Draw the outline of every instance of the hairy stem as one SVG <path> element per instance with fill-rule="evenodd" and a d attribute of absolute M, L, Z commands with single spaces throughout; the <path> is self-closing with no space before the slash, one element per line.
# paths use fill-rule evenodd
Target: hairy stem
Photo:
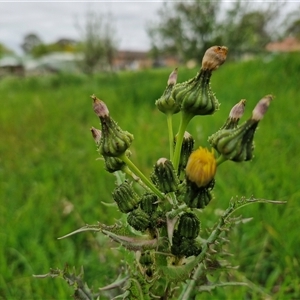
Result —
<path fill-rule="evenodd" d="M 143 174 L 129 158 L 124 154 L 123 154 L 118 157 L 122 160 L 123 160 L 132 172 L 141 179 L 142 182 L 155 194 L 161 199 L 165 199 L 165 195 L 159 191 L 151 181 Z"/>
<path fill-rule="evenodd" d="M 172 118 L 172 114 L 168 113 L 166 114 L 167 120 L 168 131 L 169 141 L 169 145 L 170 159 L 172 162 L 173 158 L 173 154 L 174 148 L 173 150 L 174 138 L 173 131 Z"/>

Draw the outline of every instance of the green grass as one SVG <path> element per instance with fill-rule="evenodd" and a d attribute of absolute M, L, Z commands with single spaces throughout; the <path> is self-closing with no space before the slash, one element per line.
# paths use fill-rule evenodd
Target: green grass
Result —
<path fill-rule="evenodd" d="M 0 81 L 1 108 L 0 113 L 0 299 L 71 299 L 72 291 L 62 279 L 34 279 L 31 274 L 45 274 L 52 268 L 63 268 L 65 264 L 79 268 L 84 265 L 86 281 L 95 288 L 109 283 L 118 275 L 122 254 L 117 250 L 112 250 L 113 244 L 101 235 L 82 233 L 63 240 L 56 238 L 87 224 L 95 224 L 99 221 L 112 225 L 120 215 L 115 209 L 105 206 L 101 202 L 110 202 L 115 179 L 113 175 L 104 171 L 89 130 L 90 126 L 99 127 L 99 122 L 92 110 L 92 102 L 89 96 L 94 93 L 107 103 L 111 114 L 122 128 L 134 134 L 135 139 L 131 148 L 133 160 L 147 175 L 158 158 L 168 156 L 168 139 L 165 116 L 155 109 L 154 102 L 163 92 L 170 70 L 162 69 L 142 72 L 100 75 L 92 77 L 65 75 L 23 79 L 5 78 Z M 231 234 L 231 243 L 228 248 L 233 254 L 232 263 L 239 266 L 239 280 L 246 276 L 257 288 L 229 287 L 213 291 L 210 299 L 263 299 L 262 290 L 274 299 L 300 299 L 299 215 L 300 211 L 298 201 L 300 193 L 298 158 L 300 143 L 298 136 L 300 122 L 298 118 L 300 55 L 283 55 L 236 64 L 227 63 L 214 73 L 211 82 L 212 88 L 221 103 L 221 109 L 214 116 L 194 118 L 187 129 L 195 138 L 197 146 L 208 146 L 207 137 L 219 129 L 225 120 L 232 106 L 241 99 L 247 98 L 246 112 L 243 120 L 250 116 L 257 101 L 265 95 L 271 93 L 276 97 L 260 125 L 255 138 L 256 147 L 253 161 L 240 164 L 226 162 L 219 167 L 216 177 L 215 198 L 202 213 L 203 228 L 216 222 L 218 210 L 226 208 L 231 197 L 236 195 L 281 200 L 286 200 L 287 204 L 278 206 L 254 204 L 245 208 L 240 212 L 245 217 L 254 217 L 251 222 L 238 225 Z M 183 81 L 194 75 L 196 71 L 180 68 L 178 81 Z M 207 299 L 208 294 L 201 294 L 198 299 Z M 174 129 L 179 118 L 176 114 Z"/>

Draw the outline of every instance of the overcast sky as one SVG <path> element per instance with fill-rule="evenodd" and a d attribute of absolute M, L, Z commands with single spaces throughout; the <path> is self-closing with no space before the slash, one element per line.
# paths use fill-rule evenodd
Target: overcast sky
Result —
<path fill-rule="evenodd" d="M 163 0 L 138 0 L 129 1 L 121 0 L 117 1 L 113 0 L 103 1 L 59 1 L 55 0 L 49 1 L 21 1 L 14 0 L 6 1 L 0 0 L 0 42 L 8 47 L 18 53 L 22 53 L 20 46 L 25 35 L 29 33 L 35 33 L 46 43 L 51 43 L 56 41 L 61 38 L 66 38 L 79 39 L 79 31 L 75 24 L 84 24 L 86 13 L 90 10 L 101 13 L 111 13 L 116 32 L 119 48 L 123 50 L 148 50 L 150 46 L 149 40 L 145 28 L 147 23 L 153 21 L 157 20 L 157 11 L 163 5 Z M 287 0 L 285 6 L 299 9 L 300 0 Z M 246 0 L 256 3 L 253 5 L 260 5 L 267 2 L 281 2 L 281 0 Z M 224 0 L 227 6 L 235 0 Z"/>
<path fill-rule="evenodd" d="M 92 10 L 101 13 L 110 13 L 112 16 L 118 42 L 119 48 L 129 50 L 148 50 L 150 46 L 148 37 L 145 28 L 146 23 L 156 18 L 156 12 L 162 5 L 162 1 L 100 1 L 96 2 L 76 1 L 51 1 L 46 2 L 38 1 L 16 1 L 0 2 L 0 42 L 18 53 L 22 52 L 20 46 L 25 35 L 29 33 L 35 33 L 46 43 L 50 43 L 62 38 L 69 38 L 78 39 L 80 33 L 76 24 L 78 23 L 83 25 L 87 11 Z"/>

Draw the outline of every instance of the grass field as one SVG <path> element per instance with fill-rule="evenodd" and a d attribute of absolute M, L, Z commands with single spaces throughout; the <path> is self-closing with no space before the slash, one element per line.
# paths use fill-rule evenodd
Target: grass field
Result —
<path fill-rule="evenodd" d="M 95 289 L 111 282 L 118 275 L 122 257 L 120 251 L 111 249 L 114 245 L 103 236 L 84 233 L 61 240 L 56 239 L 86 224 L 106 223 L 113 224 L 120 215 L 115 209 L 104 206 L 101 202 L 110 202 L 115 180 L 114 176 L 104 171 L 89 130 L 90 126 L 99 127 L 98 120 L 92 110 L 92 102 L 89 96 L 94 93 L 107 103 L 111 114 L 122 128 L 134 134 L 135 139 L 131 148 L 133 161 L 148 175 L 157 159 L 168 155 L 168 141 L 165 116 L 155 109 L 154 102 L 163 92 L 170 70 L 161 69 L 141 72 L 99 75 L 89 78 L 82 75 L 66 75 L 20 79 L 8 78 L 0 79 L 0 270 L 0 299 L 72 299 L 72 290 L 62 279 L 36 279 L 31 275 L 48 273 L 50 268 L 62 268 L 67 264 L 79 268 L 84 265 L 86 282 Z M 285 205 L 267 205 L 255 204 L 239 211 L 246 218 L 254 217 L 252 221 L 236 227 L 231 234 L 231 243 L 228 250 L 233 254 L 231 262 L 239 267 L 235 280 L 247 280 L 253 287 L 229 287 L 212 291 L 211 295 L 202 293 L 197 299 L 300 299 L 300 240 L 299 236 L 300 218 L 300 182 L 299 152 L 300 142 L 298 135 L 300 128 L 298 104 L 300 100 L 299 89 L 300 55 L 281 55 L 240 63 L 227 63 L 214 73 L 211 80 L 212 88 L 221 103 L 220 111 L 212 116 L 194 118 L 187 129 L 196 140 L 196 146 L 208 146 L 207 137 L 219 129 L 225 120 L 232 106 L 241 99 L 247 98 L 245 118 L 249 117 L 257 101 L 267 94 L 273 94 L 275 98 L 260 125 L 255 138 L 256 147 L 254 161 L 238 164 L 228 161 L 219 167 L 216 177 L 215 198 L 203 212 L 202 219 L 203 228 L 210 226 L 217 220 L 217 211 L 227 208 L 231 196 L 244 196 L 288 201 Z M 183 81 L 193 76 L 197 71 L 180 68 L 178 81 Z M 174 132 L 179 117 L 175 115 Z"/>

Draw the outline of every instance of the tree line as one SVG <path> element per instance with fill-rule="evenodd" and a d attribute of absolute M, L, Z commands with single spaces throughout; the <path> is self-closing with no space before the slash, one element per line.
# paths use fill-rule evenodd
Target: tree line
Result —
<path fill-rule="evenodd" d="M 246 54 L 257 54 L 263 51 L 269 42 L 288 36 L 293 36 L 300 39 L 300 7 L 290 12 L 286 10 L 286 2 L 277 2 L 256 4 L 239 0 L 229 4 L 219 0 L 204 1 L 200 0 L 193 0 L 185 2 L 169 1 L 163 3 L 157 14 L 158 20 L 148 23 L 146 28 L 151 44 L 150 56 L 157 58 L 163 55 L 174 55 L 183 63 L 191 59 L 200 61 L 205 50 L 213 44 L 225 45 L 229 47 L 232 59 L 238 59 Z M 99 69 L 111 69 L 114 57 L 118 48 L 118 41 L 112 16 L 90 11 L 87 11 L 84 24 L 76 24 L 81 38 L 77 42 L 69 40 L 54 43 L 46 44 L 35 34 L 31 33 L 25 36 L 21 46 L 24 52 L 35 57 L 39 57 L 51 52 L 60 51 L 76 52 L 81 53 L 82 59 L 80 63 L 83 71 L 90 74 Z M 0 43 L 0 55 L 11 51 Z"/>

